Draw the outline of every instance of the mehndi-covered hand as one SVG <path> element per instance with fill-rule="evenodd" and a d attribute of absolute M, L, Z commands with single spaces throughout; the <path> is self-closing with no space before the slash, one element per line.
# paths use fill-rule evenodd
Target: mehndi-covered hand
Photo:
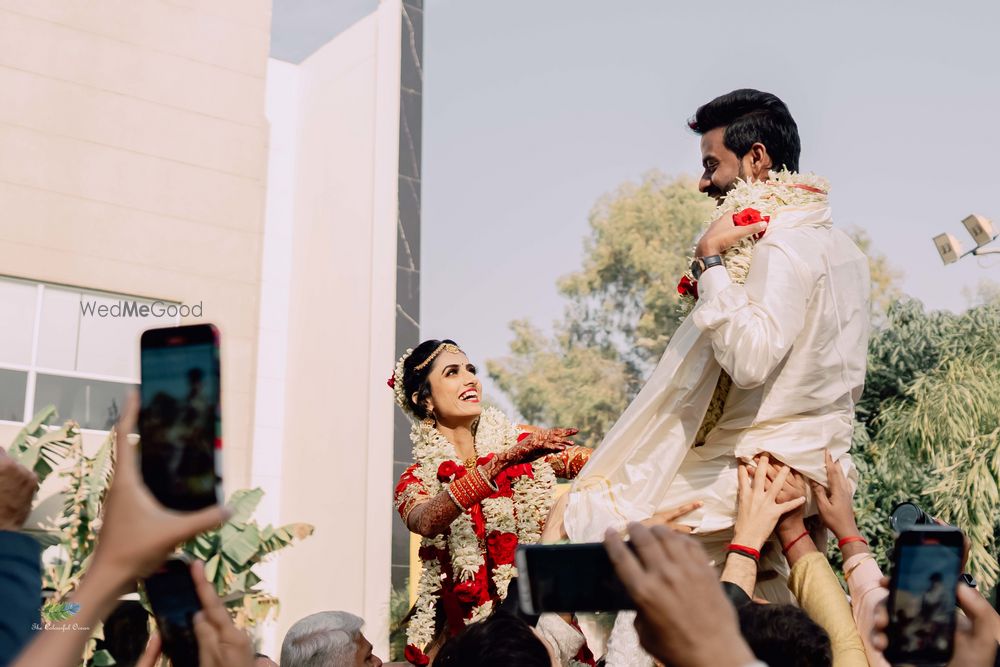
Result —
<path fill-rule="evenodd" d="M 515 464 L 532 462 L 539 458 L 558 452 L 575 444 L 570 438 L 580 431 L 575 428 L 554 428 L 528 432 L 518 443 L 503 452 L 499 457 L 504 466 Z"/>

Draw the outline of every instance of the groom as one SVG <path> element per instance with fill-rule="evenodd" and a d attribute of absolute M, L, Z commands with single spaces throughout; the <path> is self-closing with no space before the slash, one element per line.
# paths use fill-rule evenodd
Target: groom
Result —
<path fill-rule="evenodd" d="M 698 305 L 672 338 L 658 366 L 637 397 L 608 434 L 574 484 L 566 510 L 565 529 L 574 541 L 600 540 L 606 528 L 644 519 L 662 509 L 700 500 L 705 504 L 681 522 L 701 533 L 716 533 L 703 541 L 711 553 L 714 540 L 724 547 L 736 513 L 736 464 L 763 451 L 825 485 L 824 449 L 856 479 L 849 455 L 855 404 L 863 388 L 869 330 L 869 279 L 867 259 L 845 233 L 832 226 L 832 216 L 824 195 L 821 202 L 783 208 L 770 222 L 739 228 L 730 213 L 713 222 L 698 242 L 692 272 L 698 283 Z M 743 88 L 721 96 L 700 107 L 688 125 L 701 136 L 703 173 L 698 188 L 721 203 L 739 180 L 764 182 L 772 171 L 798 171 L 800 145 L 797 127 L 786 105 L 773 94 Z M 753 252 L 751 268 L 744 285 L 733 283 L 719 255 L 745 237 L 766 230 Z M 733 380 L 721 416 L 700 447 L 692 447 L 721 370 Z"/>

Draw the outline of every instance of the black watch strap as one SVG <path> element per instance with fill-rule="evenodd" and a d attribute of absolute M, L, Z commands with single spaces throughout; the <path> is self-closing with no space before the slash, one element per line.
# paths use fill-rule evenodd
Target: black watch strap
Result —
<path fill-rule="evenodd" d="M 701 257 L 696 257 L 691 266 L 691 271 L 693 276 L 696 281 L 700 279 L 701 274 L 706 270 L 715 266 L 720 266 L 724 264 L 721 255 L 711 255 L 713 256 Z"/>

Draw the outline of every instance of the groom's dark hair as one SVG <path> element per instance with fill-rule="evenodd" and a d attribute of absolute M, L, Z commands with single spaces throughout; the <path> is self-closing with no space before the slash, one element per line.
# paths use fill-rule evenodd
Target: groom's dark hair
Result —
<path fill-rule="evenodd" d="M 791 171 L 798 171 L 801 146 L 796 124 L 784 102 L 772 94 L 752 89 L 739 89 L 718 97 L 698 108 L 693 118 L 688 121 L 689 128 L 702 135 L 718 127 L 726 127 L 723 138 L 724 145 L 741 158 L 748 152 L 754 143 L 764 144 L 777 169 L 784 165 Z"/>

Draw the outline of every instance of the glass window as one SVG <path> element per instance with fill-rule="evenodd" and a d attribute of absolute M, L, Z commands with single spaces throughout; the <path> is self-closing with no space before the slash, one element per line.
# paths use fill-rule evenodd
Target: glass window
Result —
<path fill-rule="evenodd" d="M 0 327 L 0 421 L 23 422 L 50 404 L 56 407 L 60 419 L 73 419 L 86 429 L 109 430 L 116 421 L 126 393 L 139 379 L 139 345 L 142 331 L 152 328 L 178 325 L 179 316 L 166 316 L 165 308 L 152 308 L 155 301 L 10 278 L 0 277 L 0 319 L 6 326 Z M 146 308 L 147 316 L 140 315 L 139 308 Z"/>
<path fill-rule="evenodd" d="M 0 328 L 0 363 L 27 365 L 31 363 L 31 357 L 35 318 L 36 302 L 38 289 L 37 284 L 18 281 L 0 277 L 0 319 L 5 323 Z"/>
<path fill-rule="evenodd" d="M 78 422 L 83 429 L 109 430 L 116 422 L 129 389 L 136 386 L 132 384 L 101 381 L 82 378 L 73 378 L 39 373 L 36 382 L 35 407 L 36 411 L 50 404 L 56 407 L 60 420 L 72 419 Z"/>
<path fill-rule="evenodd" d="M 77 344 L 79 333 L 81 294 L 79 290 L 71 290 L 46 286 L 43 293 L 40 319 L 39 323 L 37 365 L 43 368 L 72 371 L 76 371 Z"/>
<path fill-rule="evenodd" d="M 152 301 L 102 295 L 94 295 L 84 292 L 82 298 L 88 309 L 87 313 L 82 314 L 80 320 L 76 370 L 89 374 L 127 378 L 139 378 L 139 344 L 141 333 L 146 329 L 176 325 L 176 317 L 160 316 L 162 317 L 132 315 L 130 309 L 134 305 L 152 305 Z M 96 307 L 108 306 L 110 315 L 102 317 L 96 314 Z M 95 311 L 90 310 L 93 302 Z"/>
<path fill-rule="evenodd" d="M 28 372 L 0 369 L 0 420 L 19 421 L 24 421 L 24 405 Z"/>

